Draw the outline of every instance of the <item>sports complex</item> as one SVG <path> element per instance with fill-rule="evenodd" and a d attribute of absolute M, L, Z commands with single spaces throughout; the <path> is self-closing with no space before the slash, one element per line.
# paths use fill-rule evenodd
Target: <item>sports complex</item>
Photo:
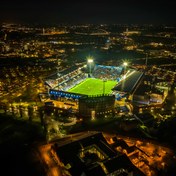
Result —
<path fill-rule="evenodd" d="M 73 67 L 67 70 L 64 70 L 57 73 L 48 77 L 45 81 L 45 85 L 48 86 L 48 91 L 51 99 L 53 100 L 60 101 L 69 100 L 73 102 L 77 102 L 78 106 L 79 112 L 88 116 L 92 116 L 92 113 L 98 115 L 107 114 L 113 111 L 115 102 L 120 100 L 133 91 L 135 86 L 142 76 L 142 73 L 131 69 L 127 69 L 127 65 L 115 66 L 110 66 L 100 65 L 94 64 L 93 60 L 89 60 L 87 64 L 81 67 Z"/>
<path fill-rule="evenodd" d="M 107 66 L 101 65 L 86 65 L 86 66 L 75 68 L 61 72 L 56 75 L 51 75 L 53 76 L 48 79 L 46 79 L 45 84 L 49 86 L 50 91 L 49 92 L 50 94 L 62 97 L 73 98 L 77 99 L 78 98 L 82 95 L 94 96 L 103 95 L 107 95 L 113 94 L 113 88 L 123 79 L 124 73 L 124 67 Z M 90 72 L 90 66 L 92 67 Z"/>

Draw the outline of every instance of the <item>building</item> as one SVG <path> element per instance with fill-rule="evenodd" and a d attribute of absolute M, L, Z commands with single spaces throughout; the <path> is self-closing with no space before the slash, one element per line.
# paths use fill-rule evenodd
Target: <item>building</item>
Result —
<path fill-rule="evenodd" d="M 84 136 L 77 140 L 71 141 L 68 143 L 62 145 L 61 143 L 57 143 L 57 142 L 53 145 L 53 149 L 57 156 L 61 162 L 63 167 L 66 168 L 70 175 L 75 176 L 111 176 L 116 175 L 139 176 L 143 176 L 144 174 L 136 167 L 135 167 L 126 155 L 118 152 L 114 150 L 112 146 L 108 144 L 104 137 L 103 137 L 102 133 L 96 132 L 89 132 Z"/>
<path fill-rule="evenodd" d="M 97 117 L 104 117 L 108 115 L 110 115 L 114 113 L 115 97 L 114 95 L 103 95 L 101 96 L 85 96 L 80 98 L 79 101 L 79 113 L 81 116 L 90 118 L 91 116 L 91 119 L 95 119 Z"/>

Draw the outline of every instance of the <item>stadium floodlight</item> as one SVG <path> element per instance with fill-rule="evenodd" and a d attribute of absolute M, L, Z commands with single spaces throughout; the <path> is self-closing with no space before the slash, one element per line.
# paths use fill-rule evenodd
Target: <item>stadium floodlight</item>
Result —
<path fill-rule="evenodd" d="M 129 64 L 126 62 L 124 62 L 123 65 L 126 66 Z"/>
<path fill-rule="evenodd" d="M 91 68 L 94 61 L 93 62 L 93 57 L 89 56 L 87 57 L 87 61 L 89 68 L 89 74 L 91 74 L 91 69 L 93 68 Z"/>
<path fill-rule="evenodd" d="M 93 59 L 89 58 L 88 61 L 88 63 L 93 63 Z"/>
<path fill-rule="evenodd" d="M 93 63 L 93 57 L 92 56 L 88 56 L 87 59 L 88 64 L 89 63 Z"/>
<path fill-rule="evenodd" d="M 124 74 L 127 74 L 127 70 L 128 62 L 124 61 L 123 63 L 124 69 Z M 124 77 L 124 79 L 125 79 L 125 78 Z"/>

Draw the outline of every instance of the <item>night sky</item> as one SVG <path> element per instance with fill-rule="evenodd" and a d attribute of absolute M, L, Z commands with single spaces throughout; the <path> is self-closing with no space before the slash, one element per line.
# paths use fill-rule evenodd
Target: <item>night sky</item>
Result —
<path fill-rule="evenodd" d="M 65 23 L 80 24 L 89 23 L 100 24 L 104 23 L 113 24 L 111 23 L 122 24 L 167 24 L 176 25 L 176 3 L 169 0 L 165 0 L 161 2 L 158 0 L 123 0 L 122 1 L 116 0 L 81 0 L 70 0 L 70 2 L 67 0 L 5 0 L 1 0 L 0 7 L 0 22 L 7 22 L 30 23 L 53 24 Z"/>

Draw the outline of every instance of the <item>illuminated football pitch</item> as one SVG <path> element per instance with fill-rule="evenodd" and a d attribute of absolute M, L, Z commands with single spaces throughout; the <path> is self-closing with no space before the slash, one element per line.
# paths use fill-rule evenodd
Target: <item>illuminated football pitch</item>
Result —
<path fill-rule="evenodd" d="M 68 92 L 76 93 L 80 94 L 91 95 L 98 95 L 103 94 L 103 88 L 104 90 L 104 94 L 109 94 L 113 91 L 111 90 L 117 83 L 117 81 L 110 81 L 110 80 L 103 82 L 103 80 L 92 78 L 87 78 L 87 79 L 80 83 L 74 87 L 68 90 Z"/>

